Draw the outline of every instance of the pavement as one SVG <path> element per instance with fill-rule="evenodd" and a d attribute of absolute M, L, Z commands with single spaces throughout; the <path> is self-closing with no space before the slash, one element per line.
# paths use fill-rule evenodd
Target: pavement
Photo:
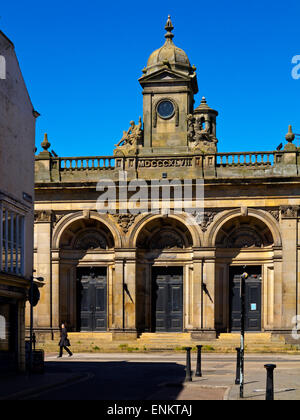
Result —
<path fill-rule="evenodd" d="M 51 370 L 42 374 L 34 374 L 30 375 L 26 374 L 8 374 L 0 376 L 0 401 L 11 400 L 20 400 L 30 398 L 36 394 L 47 392 L 61 386 L 80 382 L 88 378 L 88 374 L 67 372 L 65 370 L 59 371 L 53 371 Z"/>
<path fill-rule="evenodd" d="M 10 375 L 0 377 L 0 400 L 114 400 L 151 401 L 155 400 L 176 401 L 217 400 L 239 400 L 239 386 L 234 385 L 236 370 L 236 356 L 227 354 L 203 354 L 202 359 L 202 377 L 193 377 L 193 382 L 185 382 L 185 355 L 168 353 L 126 354 L 108 354 L 86 353 L 84 354 L 75 354 L 73 358 L 57 359 L 55 354 L 47 354 L 45 374 L 41 375 L 22 376 Z M 245 377 L 244 400 L 265 400 L 266 372 L 264 367 L 265 363 L 275 363 L 277 367 L 274 373 L 274 400 L 300 400 L 300 355 L 252 355 L 245 355 Z M 196 355 L 192 354 L 192 370 L 196 369 Z"/>

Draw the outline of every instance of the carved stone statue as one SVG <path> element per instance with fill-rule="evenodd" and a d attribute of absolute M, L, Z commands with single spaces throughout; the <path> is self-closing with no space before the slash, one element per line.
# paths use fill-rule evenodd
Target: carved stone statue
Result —
<path fill-rule="evenodd" d="M 204 122 L 202 119 L 203 118 L 196 118 L 195 121 L 195 137 L 196 145 L 197 145 L 202 141 L 209 141 L 209 124 Z"/>
<path fill-rule="evenodd" d="M 218 141 L 211 131 L 211 126 L 209 120 L 203 120 L 203 118 L 191 115 L 188 115 L 188 139 L 191 147 L 194 149 L 200 150 L 204 152 L 211 152 L 216 153 L 216 145 Z"/>
<path fill-rule="evenodd" d="M 119 143 L 115 145 L 117 148 L 127 146 L 134 146 L 140 144 L 141 141 L 143 136 L 142 123 L 141 116 L 139 119 L 139 124 L 135 126 L 135 122 L 133 121 L 130 122 L 130 127 L 127 131 L 123 131 L 123 136 Z"/>
<path fill-rule="evenodd" d="M 210 108 L 207 104 L 205 97 L 203 97 L 200 106 L 195 110 L 193 114 L 188 115 L 187 120 L 187 128 L 188 134 L 189 146 L 196 151 L 204 153 L 217 153 L 217 146 L 218 141 L 216 137 L 216 119 L 218 112 Z"/>
<path fill-rule="evenodd" d="M 191 114 L 189 114 L 187 118 L 188 126 L 188 138 L 189 142 L 194 142 L 195 140 L 195 132 L 194 128 L 195 122 L 195 117 Z"/>

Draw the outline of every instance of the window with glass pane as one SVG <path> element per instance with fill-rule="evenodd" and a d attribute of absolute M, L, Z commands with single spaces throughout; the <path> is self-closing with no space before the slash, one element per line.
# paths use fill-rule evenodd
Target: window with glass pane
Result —
<path fill-rule="evenodd" d="M 10 309 L 9 305 L 4 304 L 0 304 L 0 351 L 9 351 L 9 326 L 10 318 L 9 320 Z"/>
<path fill-rule="evenodd" d="M 0 240 L 1 253 L 0 270 L 3 271 L 4 271 L 6 257 L 5 256 L 5 234 L 4 236 L 5 228 L 5 223 L 6 219 L 5 214 L 1 206 L 1 218 L 0 237 L 1 237 Z"/>
<path fill-rule="evenodd" d="M 2 207 L 1 212 L 1 216 L 2 220 L 0 228 L 0 246 L 1 250 L 0 271 L 7 272 L 13 274 L 22 275 L 24 271 L 23 266 L 24 268 L 24 216 L 19 215 L 17 212 Z"/>

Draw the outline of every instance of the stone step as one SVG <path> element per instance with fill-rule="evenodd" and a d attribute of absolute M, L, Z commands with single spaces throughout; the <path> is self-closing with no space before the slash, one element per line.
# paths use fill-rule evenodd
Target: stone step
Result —
<path fill-rule="evenodd" d="M 249 343 L 271 343 L 272 341 L 272 335 L 268 333 L 259 333 L 261 334 L 255 333 L 246 333 L 245 336 L 245 340 Z M 240 334 L 236 333 L 230 333 L 228 334 L 222 334 L 218 337 L 218 341 L 223 342 L 239 342 L 240 340 Z"/>
<path fill-rule="evenodd" d="M 191 333 L 183 333 L 177 332 L 179 333 L 143 333 L 142 336 L 145 337 L 154 337 L 152 336 L 161 337 L 190 337 L 191 335 Z"/>
<path fill-rule="evenodd" d="M 152 342 L 146 343 L 138 342 L 138 340 L 134 340 L 126 343 L 122 342 L 117 342 L 99 341 L 92 343 L 83 343 L 79 344 L 75 342 L 71 343 L 71 350 L 75 353 L 80 353 L 91 352 L 95 353 L 100 352 L 123 353 L 132 352 L 157 351 L 183 351 L 183 347 L 192 347 L 194 352 L 196 349 L 196 345 L 199 343 L 192 341 L 187 341 L 179 343 L 158 342 L 154 343 Z M 273 353 L 277 352 L 282 353 L 289 351 L 295 351 L 297 347 L 280 343 L 272 343 L 264 344 L 246 343 L 246 352 L 251 352 L 255 353 L 260 352 Z M 228 342 L 227 343 L 216 340 L 215 341 L 201 342 L 203 346 L 203 352 L 232 353 L 236 353 L 237 344 Z M 37 343 L 37 348 L 43 349 L 47 352 L 57 353 L 59 348 L 56 341 L 49 341 L 45 343 Z"/>
<path fill-rule="evenodd" d="M 69 333 L 69 337 L 72 351 L 76 353 L 85 352 L 110 352 L 114 353 L 119 352 L 167 351 L 181 351 L 185 347 L 192 347 L 195 352 L 197 345 L 202 343 L 204 352 L 209 351 L 235 353 L 240 343 L 240 334 L 237 333 L 221 334 L 219 338 L 214 340 L 191 340 L 191 333 L 143 333 L 137 340 L 115 341 L 112 333 Z M 298 348 L 290 344 L 286 345 L 284 339 L 277 339 L 272 341 L 272 335 L 268 333 L 246 333 L 245 338 L 246 352 L 267 352 L 271 353 L 278 352 L 294 351 Z M 37 343 L 37 348 L 41 348 L 48 352 L 58 352 L 58 339 L 53 341 L 47 340 L 44 342 Z"/>
<path fill-rule="evenodd" d="M 101 340 L 112 341 L 113 337 L 112 333 L 94 333 L 96 332 L 91 333 L 89 332 L 85 333 L 81 332 L 82 333 L 68 333 L 69 338 L 75 340 Z"/>

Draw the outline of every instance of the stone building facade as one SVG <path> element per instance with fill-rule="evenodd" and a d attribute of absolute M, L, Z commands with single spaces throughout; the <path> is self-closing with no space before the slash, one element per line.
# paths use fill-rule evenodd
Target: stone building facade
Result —
<path fill-rule="evenodd" d="M 33 109 L 19 66 L 14 47 L 11 41 L 0 31 L 0 65 L 1 69 L 0 90 L 0 241 L 0 371 L 16 367 L 23 371 L 25 367 L 25 352 L 24 348 L 25 334 L 25 304 L 33 268 L 34 181 L 35 125 L 35 121 L 38 114 Z"/>
<path fill-rule="evenodd" d="M 248 271 L 246 329 L 252 331 L 288 335 L 294 326 L 293 319 L 299 312 L 299 186 L 300 152 L 293 143 L 294 137 L 290 126 L 284 151 L 219 153 L 216 126 L 218 112 L 209 107 L 204 97 L 196 109 L 194 97 L 198 92 L 196 68 L 192 66 L 184 51 L 176 47 L 173 41 L 173 26 L 169 17 L 166 27 L 165 44 L 151 55 L 139 81 L 143 89 L 143 116 L 136 125 L 133 121 L 116 146 L 113 156 L 71 157 L 58 157 L 49 152 L 50 145 L 46 136 L 42 152 L 36 156 L 35 213 L 35 268 L 45 279 L 41 300 L 35 314 L 35 329 L 40 335 L 56 334 L 60 321 L 65 321 L 71 331 L 93 331 L 110 333 L 114 339 L 133 339 L 144 333 L 170 332 L 189 333 L 191 338 L 214 337 L 219 333 L 239 330 L 239 278 L 244 271 Z M 167 190 L 170 185 L 171 201 L 166 200 Z M 184 197 L 183 212 L 177 206 Z"/>

